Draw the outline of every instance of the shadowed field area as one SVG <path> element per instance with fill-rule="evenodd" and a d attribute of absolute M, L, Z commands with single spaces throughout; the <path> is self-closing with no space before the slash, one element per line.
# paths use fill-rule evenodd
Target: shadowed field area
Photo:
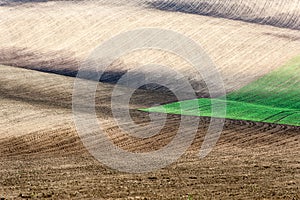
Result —
<path fill-rule="evenodd" d="M 254 1 L 248 0 L 241 1 L 237 0 L 226 1 L 218 0 L 153 0 L 146 3 L 151 7 L 158 9 L 167 11 L 180 12 L 224 18 L 238 20 L 266 25 L 270 25 L 279 27 L 295 29 L 300 30 L 300 19 L 299 21 L 300 14 L 299 9 L 300 3 L 296 0 L 263 0 L 258 3 Z"/>
<path fill-rule="evenodd" d="M 189 199 L 236 199 L 300 199 L 300 169 L 299 152 L 300 130 L 298 124 L 298 117 L 290 119 L 280 111 L 294 112 L 299 110 L 299 59 L 281 68 L 288 61 L 300 54 L 299 15 L 299 1 L 264 1 L 260 2 L 204 0 L 192 1 L 151 1 L 127 0 L 113 1 L 54 1 L 44 2 L 14 1 L 0 6 L 0 116 L 0 198 L 9 199 Z M 143 174 L 122 173 L 110 168 L 99 162 L 87 151 L 77 131 L 72 110 L 72 97 L 76 75 L 82 63 L 96 47 L 108 39 L 122 32 L 147 27 L 172 30 L 190 38 L 202 47 L 215 64 L 223 79 L 228 97 L 230 119 L 226 119 L 222 134 L 212 152 L 204 159 L 199 158 L 199 150 L 206 136 L 211 118 L 209 110 L 206 116 L 191 116 L 191 119 L 200 119 L 196 135 L 191 146 L 175 163 L 162 169 Z M 124 55 L 110 65 L 101 82 L 96 82 L 95 105 L 97 121 L 102 123 L 101 127 L 114 145 L 126 151 L 141 153 L 156 151 L 164 147 L 174 139 L 180 126 L 181 116 L 174 112 L 168 113 L 165 125 L 156 135 L 143 139 L 134 137 L 120 128 L 113 115 L 111 105 L 112 94 L 116 81 L 130 70 L 136 69 L 137 74 L 144 74 L 138 67 L 151 63 L 157 63 L 176 69 L 189 80 L 199 97 L 211 97 L 201 76 L 197 76 L 190 63 L 175 54 L 153 50 L 144 50 Z M 138 125 L 145 127 L 152 121 L 151 114 L 137 109 L 165 105 L 174 111 L 174 104 L 168 104 L 179 100 L 169 92 L 158 90 L 155 86 L 136 90 L 129 102 L 129 112 L 132 119 Z M 175 80 L 160 69 L 150 71 L 153 76 L 160 75 L 167 80 Z M 127 111 L 126 105 L 117 104 L 116 109 L 121 112 Z M 124 86 L 120 86 L 123 95 L 132 91 Z M 113 164 L 116 156 L 107 151 Z M 254 109 L 258 112 L 251 117 L 248 111 Z M 281 120 L 282 124 L 266 123 Z M 265 117 L 261 109 L 268 109 Z M 284 120 L 294 121 L 289 126 Z M 205 98 L 200 102 L 210 104 Z M 269 121 L 260 118 L 271 117 Z M 98 71 L 89 71 L 93 75 Z M 274 116 L 269 116 L 270 112 L 274 112 Z"/>
<path fill-rule="evenodd" d="M 179 12 L 167 12 L 140 6 L 134 6 L 125 3 L 116 5 L 108 2 L 83 2 L 56 1 L 43 3 L 22 4 L 15 7 L 0 7 L 1 18 L 0 27 L 0 63 L 9 65 L 74 76 L 77 72 L 80 65 L 96 47 L 112 37 L 122 32 L 148 27 L 172 30 L 188 37 L 196 42 L 208 54 L 223 78 L 226 91 L 232 92 L 250 83 L 282 65 L 294 57 L 300 54 L 300 48 L 299 31 L 255 24 L 246 23 L 238 20 L 231 20 L 218 17 L 212 17 L 200 15 L 186 14 Z M 176 55 L 160 51 L 151 50 L 134 52 L 123 56 L 110 66 L 111 79 L 117 79 L 125 72 L 131 69 L 136 69 L 140 66 L 151 63 L 158 63 L 176 70 L 190 80 L 199 97 L 208 97 L 208 92 L 202 79 L 185 60 Z M 161 71 L 154 71 L 153 76 L 159 75 Z M 164 74 L 165 79 L 170 78 Z"/>
<path fill-rule="evenodd" d="M 82 144 L 77 132 L 72 118 L 71 101 L 74 78 L 5 66 L 1 66 L 0 70 L 1 90 L 1 119 L 0 159 L 1 167 L 0 192 L 2 197 L 8 198 L 29 198 L 80 199 L 84 198 L 117 199 L 144 198 L 155 199 L 159 198 L 168 199 L 187 199 L 187 193 L 195 198 L 221 199 L 257 199 L 264 198 L 295 199 L 299 198 L 299 177 L 300 171 L 299 154 L 299 128 L 288 126 L 242 121 L 226 121 L 223 133 L 217 145 L 211 154 L 203 160 L 197 156 L 209 123 L 209 118 L 201 118 L 198 132 L 193 144 L 182 158 L 174 164 L 158 171 L 145 174 L 126 174 L 108 168 L 97 161 L 90 155 Z M 114 85 L 99 83 L 96 101 L 96 108 L 99 120 L 105 122 L 105 129 L 114 143 L 124 149 L 136 152 L 146 152 L 158 149 L 170 142 L 176 133 L 181 117 L 174 115 L 169 115 L 164 129 L 157 136 L 146 139 L 131 138 L 120 130 L 111 115 L 110 94 Z M 140 124 L 147 124 L 149 120 L 148 113 L 137 111 L 137 108 L 151 106 L 157 102 L 164 103 L 175 100 L 174 97 L 141 90 L 133 96 L 130 104 L 133 119 Z"/>
<path fill-rule="evenodd" d="M 300 126 L 300 105 L 299 103 L 300 95 L 299 91 L 300 87 L 300 57 L 297 57 L 284 66 L 270 73 L 256 81 L 234 92 L 227 95 L 225 99 L 221 98 L 217 99 L 198 99 L 174 103 L 142 110 L 150 112 L 160 112 L 177 114 L 201 116 L 220 117 L 220 118 L 224 117 L 230 119 L 246 120 L 262 122 Z M 219 107 L 221 103 L 226 103 L 227 107 L 227 112 L 225 117 L 217 114 L 212 113 L 212 106 Z M 195 105 L 199 105 L 196 108 Z"/>

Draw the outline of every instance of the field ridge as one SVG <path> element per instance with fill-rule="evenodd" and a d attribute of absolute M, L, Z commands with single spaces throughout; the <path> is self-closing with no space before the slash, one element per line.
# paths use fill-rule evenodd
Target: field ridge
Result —
<path fill-rule="evenodd" d="M 154 112 L 160 112 L 176 114 L 191 115 L 195 116 L 224 117 L 228 119 L 246 120 L 262 122 L 300 126 L 300 105 L 299 101 L 300 97 L 299 91 L 300 85 L 300 55 L 282 67 L 278 69 L 234 92 L 227 94 L 226 99 L 223 97 L 214 99 L 202 98 L 194 100 L 183 101 L 146 109 L 142 109 L 143 111 Z M 215 114 L 212 111 L 212 106 L 220 108 L 219 104 L 221 105 L 227 103 L 227 111 L 226 116 L 220 115 L 219 113 Z M 198 108 L 194 106 L 198 104 Z M 193 107 L 189 106 L 190 103 Z"/>

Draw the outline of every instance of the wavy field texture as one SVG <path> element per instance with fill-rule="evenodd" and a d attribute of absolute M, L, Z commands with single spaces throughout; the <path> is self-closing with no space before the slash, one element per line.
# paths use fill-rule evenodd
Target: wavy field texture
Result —
<path fill-rule="evenodd" d="M 209 124 L 209 119 L 200 118 L 201 122 L 194 143 L 185 155 L 174 164 L 163 169 L 145 174 L 129 174 L 118 172 L 103 165 L 93 158 L 87 151 L 80 140 L 72 116 L 72 89 L 75 78 L 0 65 L 0 72 L 0 114 L 0 178 L 0 196 L 7 199 L 51 198 L 56 199 L 130 199 L 138 198 L 157 199 L 186 199 L 188 193 L 195 199 L 260 199 L 264 198 L 291 199 L 299 199 L 300 170 L 299 165 L 299 128 L 288 126 L 240 121 L 227 121 L 220 139 L 213 152 L 206 159 L 199 159 L 198 153 Z M 105 123 L 104 129 L 112 141 L 119 147 L 132 152 L 149 152 L 162 148 L 172 140 L 177 133 L 180 120 L 180 116 L 174 114 L 169 116 L 163 129 L 158 135 L 145 139 L 134 138 L 123 132 L 112 118 L 110 96 L 114 86 L 109 84 L 99 83 L 96 103 L 97 117 Z M 139 124 L 143 126 L 149 123 L 148 113 L 137 111 L 137 108 L 151 106 L 154 102 L 165 103 L 173 98 L 162 94 L 139 90 L 132 98 L 130 104 L 132 118 Z M 128 91 L 124 86 L 124 92 Z M 119 105 L 118 109 L 124 109 Z"/>
<path fill-rule="evenodd" d="M 255 24 L 221 18 L 163 11 L 142 6 L 133 6 L 129 4 L 117 4 L 105 2 L 67 2 L 28 3 L 15 6 L 8 6 L 0 7 L 0 17 L 0 63 L 68 75 L 75 76 L 80 63 L 85 60 L 92 50 L 104 41 L 121 32 L 146 27 L 152 27 L 172 30 L 191 38 L 202 47 L 212 60 L 222 75 L 227 92 L 235 91 L 282 65 L 288 60 L 300 54 L 300 36 L 299 31 Z M 190 65 L 178 56 L 160 51 L 151 50 L 144 52 L 137 52 L 125 55 L 109 67 L 113 81 L 128 70 L 145 64 L 154 63 L 165 65 L 177 70 L 189 79 L 200 97 L 207 97 L 208 93 L 200 75 L 195 76 Z M 294 6 L 288 2 L 282 1 L 285 6 Z M 173 79 L 165 74 L 165 79 Z M 160 74 L 157 70 L 153 75 Z"/>
<path fill-rule="evenodd" d="M 230 119 L 247 120 L 259 122 L 265 122 L 300 126 L 300 101 L 299 103 L 300 95 L 300 57 L 297 57 L 284 66 L 235 92 L 228 94 L 226 100 L 220 99 L 199 99 L 173 103 L 171 104 L 146 109 L 142 109 L 145 111 L 154 112 L 163 112 L 176 114 L 217 117 L 224 117 Z M 227 113 L 225 117 L 217 114 L 212 114 L 211 108 L 212 104 L 218 108 L 218 104 L 224 102 L 227 104 Z M 199 107 L 189 107 L 196 101 Z"/>
<path fill-rule="evenodd" d="M 300 30 L 300 2 L 297 0 L 259 0 L 261 1 L 253 0 L 231 0 L 227 1 L 221 0 L 153 0 L 147 3 L 151 7 L 163 10 L 203 15 L 226 18 L 231 19 L 244 21 L 249 22 L 275 26 Z"/>
<path fill-rule="evenodd" d="M 300 2 L 297 0 L 246 0 L 174 0 L 129 0 L 131 1 L 121 0 L 114 1 L 106 0 L 97 1 L 103 5 L 118 6 L 127 5 L 144 8 L 152 8 L 167 11 L 179 12 L 225 18 L 248 22 L 274 26 L 300 30 Z M 0 6 L 11 6 L 24 3 L 37 2 L 43 2 L 43 0 L 28 0 L 24 1 L 16 0 L 0 0 Z"/>
<path fill-rule="evenodd" d="M 297 27 L 299 10 L 298 1 L 266 1 L 235 0 L 161 1 L 152 0 L 84 1 L 0 0 L 0 64 L 0 99 L 0 199 L 186 199 L 190 196 L 195 199 L 300 199 L 300 166 L 299 157 L 300 147 L 299 106 L 300 58 L 285 63 L 300 54 L 300 33 Z M 220 137 L 212 152 L 203 159 L 199 159 L 199 150 L 206 136 L 211 118 L 211 101 L 207 90 L 201 76 L 197 76 L 190 63 L 177 55 L 157 50 L 143 50 L 124 55 L 109 66 L 105 82 L 98 82 L 95 98 L 95 107 L 97 119 L 104 133 L 115 146 L 133 153 L 153 152 L 166 146 L 177 136 L 182 118 L 179 103 L 169 104 L 178 101 L 175 96 L 167 92 L 137 89 L 130 99 L 129 106 L 130 115 L 136 126 L 123 122 L 117 122 L 112 110 L 112 93 L 115 88 L 115 80 L 130 70 L 149 63 L 165 65 L 177 70 L 189 80 L 201 99 L 184 102 L 201 102 L 201 116 L 190 116 L 200 121 L 193 143 L 184 155 L 173 164 L 162 169 L 144 174 L 121 173 L 106 166 L 94 158 L 87 150 L 78 134 L 72 110 L 72 97 L 75 78 L 79 66 L 99 44 L 122 32 L 146 27 L 152 27 L 172 30 L 190 38 L 200 45 L 212 59 L 223 78 L 228 96 L 228 115 Z M 154 107 L 156 105 L 166 105 L 158 108 L 169 110 L 164 127 L 154 136 L 142 139 L 134 137 L 119 126 L 128 127 L 134 132 L 144 130 L 155 131 L 158 127 L 148 128 L 150 123 L 160 122 L 159 113 L 155 119 L 149 113 L 137 109 Z M 129 111 L 125 104 L 115 104 L 114 109 L 121 112 Z M 120 94 L 127 94 L 133 90 L 120 85 Z M 191 115 L 200 111 L 197 107 L 183 111 Z M 112 164 L 117 162 L 113 153 L 105 150 L 111 157 Z M 162 74 L 163 70 L 152 69 L 152 75 Z M 174 77 L 164 73 L 163 78 L 174 81 Z"/>

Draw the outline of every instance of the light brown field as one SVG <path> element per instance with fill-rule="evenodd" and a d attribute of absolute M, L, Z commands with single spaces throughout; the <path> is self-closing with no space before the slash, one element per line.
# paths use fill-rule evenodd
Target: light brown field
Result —
<path fill-rule="evenodd" d="M 172 30 L 191 38 L 203 48 L 213 61 L 223 77 L 226 89 L 229 92 L 249 83 L 261 76 L 280 66 L 295 56 L 300 54 L 300 36 L 299 31 L 259 25 L 219 18 L 173 12 L 168 12 L 128 5 L 120 6 L 104 5 L 91 2 L 81 3 L 58 2 L 35 4 L 25 4 L 16 8 L 1 7 L 0 12 L 2 17 L 0 25 L 0 63 L 16 66 L 60 72 L 63 70 L 76 71 L 81 63 L 92 51 L 96 47 L 106 40 L 119 33 L 139 28 L 152 27 Z M 175 55 L 152 51 L 148 52 L 139 52 L 126 55 L 112 67 L 112 70 L 119 71 L 126 69 L 133 68 L 146 63 L 160 63 L 177 69 L 196 83 L 201 82 L 201 77 L 194 77 L 190 67 Z M 208 93 L 204 89 L 203 93 Z"/>
<path fill-rule="evenodd" d="M 77 134 L 72 115 L 72 94 L 74 78 L 65 76 L 23 69 L 18 67 L 56 71 L 65 70 L 69 72 L 76 71 L 79 65 L 95 47 L 105 40 L 120 32 L 141 27 L 154 27 L 171 29 L 188 36 L 201 45 L 216 64 L 222 75 L 228 92 L 241 87 L 276 68 L 300 53 L 300 36 L 298 30 L 266 26 L 221 18 L 163 11 L 147 8 L 144 3 L 118 4 L 108 2 L 104 3 L 86 2 L 55 2 L 28 4 L 12 7 L 0 7 L 0 62 L 6 64 L 0 66 L 0 198 L 15 199 L 45 198 L 58 199 L 187 199 L 189 194 L 195 199 L 300 199 L 300 171 L 299 150 L 300 128 L 296 127 L 241 121 L 226 121 L 223 133 L 212 153 L 202 160 L 197 156 L 209 122 L 209 118 L 201 118 L 197 136 L 189 150 L 175 163 L 163 169 L 145 174 L 126 174 L 108 168 L 95 160 L 83 146 Z M 110 107 L 110 94 L 115 85 L 99 82 L 96 100 L 97 117 L 104 122 L 106 131 L 116 145 L 130 151 L 139 152 L 151 151 L 160 148 L 169 142 L 176 133 L 181 117 L 169 115 L 166 125 L 160 134 L 154 137 L 142 140 L 129 137 L 120 131 L 113 119 Z M 117 71 L 152 62 L 156 62 L 169 65 L 180 70 L 187 75 L 189 65 L 175 55 L 152 51 L 143 51 L 124 56 L 111 66 Z M 176 100 L 173 96 L 155 91 L 138 90 L 130 101 L 132 118 L 141 125 L 149 122 L 149 115 L 135 109 Z M 297 13 L 292 2 L 282 1 L 287 13 Z M 271 13 L 266 7 L 266 13 Z"/>

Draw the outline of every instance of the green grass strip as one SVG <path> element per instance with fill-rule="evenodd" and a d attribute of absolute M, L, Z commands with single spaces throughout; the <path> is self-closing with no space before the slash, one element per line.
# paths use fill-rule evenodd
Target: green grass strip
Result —
<path fill-rule="evenodd" d="M 196 116 L 219 117 L 224 117 L 228 119 L 245 120 L 259 122 L 266 122 L 270 123 L 291 125 L 296 126 L 300 126 L 300 56 L 299 56 L 280 68 L 253 82 L 237 91 L 231 93 L 227 95 L 226 100 L 220 98 L 212 99 L 204 98 L 172 103 L 152 108 L 140 109 L 140 110 L 148 112 L 156 112 Z M 217 113 L 213 113 L 211 110 L 212 101 L 217 108 L 218 102 L 227 104 L 227 111 L 226 116 L 222 116 Z"/>

